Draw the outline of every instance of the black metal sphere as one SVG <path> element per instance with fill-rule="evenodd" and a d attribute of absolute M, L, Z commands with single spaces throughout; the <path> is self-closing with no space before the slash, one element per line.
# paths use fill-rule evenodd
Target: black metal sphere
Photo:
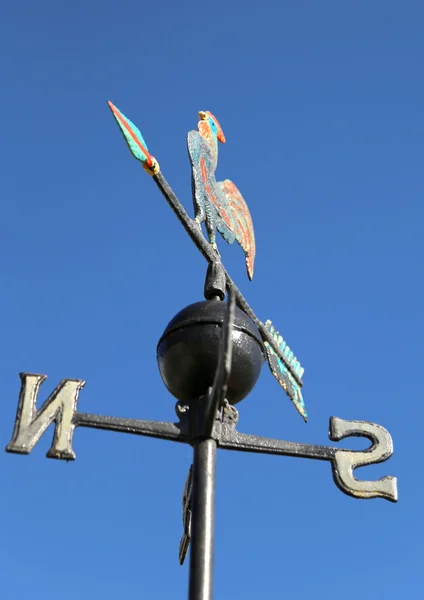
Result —
<path fill-rule="evenodd" d="M 157 359 L 161 376 L 168 390 L 180 401 L 188 402 L 205 394 L 213 382 L 218 360 L 221 329 L 226 309 L 226 303 L 216 300 L 198 302 L 188 306 L 178 313 L 167 326 L 157 346 Z M 228 387 L 227 400 L 232 404 L 239 402 L 252 390 L 259 376 L 265 357 L 262 341 L 258 330 L 249 317 L 236 306 L 233 333 L 232 367 Z"/>

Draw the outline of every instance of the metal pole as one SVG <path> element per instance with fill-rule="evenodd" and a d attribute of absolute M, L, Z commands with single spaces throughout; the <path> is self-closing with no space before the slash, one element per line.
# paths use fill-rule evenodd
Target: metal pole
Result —
<path fill-rule="evenodd" d="M 189 600 L 212 600 L 213 588 L 213 556 L 214 534 L 215 489 L 216 469 L 216 454 L 217 446 L 215 440 L 211 439 L 198 440 L 194 447 L 193 458 L 193 486 L 192 509 L 189 590 Z"/>

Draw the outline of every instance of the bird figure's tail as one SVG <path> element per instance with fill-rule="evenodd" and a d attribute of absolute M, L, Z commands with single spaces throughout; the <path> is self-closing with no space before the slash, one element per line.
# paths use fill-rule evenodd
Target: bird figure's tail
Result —
<path fill-rule="evenodd" d="M 234 232 L 236 240 L 245 252 L 247 272 L 250 280 L 253 278 L 256 249 L 255 239 L 252 219 L 246 203 L 240 192 L 233 182 L 227 180 L 217 183 L 226 201 L 225 206 L 220 206 L 220 213 L 226 223 L 231 224 L 231 230 Z M 223 231 L 221 231 L 218 223 L 217 228 L 225 236 Z M 225 214 L 228 209 L 228 215 Z"/>
<path fill-rule="evenodd" d="M 306 423 L 308 418 L 301 390 L 301 386 L 297 383 L 295 379 L 287 367 L 268 342 L 266 340 L 264 343 L 266 349 L 268 362 L 272 373 L 291 400 Z M 299 362 L 282 337 L 275 329 L 272 324 L 269 320 L 264 324 L 287 359 L 289 365 L 300 379 L 303 375 L 304 371 Z"/>

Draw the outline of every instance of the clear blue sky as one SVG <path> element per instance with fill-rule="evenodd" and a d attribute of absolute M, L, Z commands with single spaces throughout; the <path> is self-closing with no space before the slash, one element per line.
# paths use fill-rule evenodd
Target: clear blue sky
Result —
<path fill-rule="evenodd" d="M 105 101 L 111 100 L 140 127 L 164 174 L 190 212 L 190 172 L 185 143 L 186 131 L 196 127 L 198 110 L 210 110 L 218 117 L 228 141 L 220 150 L 218 177 L 230 177 L 244 193 L 254 220 L 258 250 L 254 281 L 247 281 L 242 251 L 219 240 L 225 264 L 262 321 L 271 317 L 306 367 L 304 393 L 310 419 L 306 426 L 265 367 L 253 393 L 240 406 L 240 431 L 312 443 L 326 443 L 329 416 L 373 421 L 390 429 L 396 452 L 389 462 L 363 470 L 361 478 L 398 475 L 400 500 L 397 506 L 383 500 L 361 501 L 344 496 L 333 483 L 329 464 L 303 460 L 220 452 L 218 457 L 215 598 L 295 599 L 418 598 L 423 593 L 422 551 L 423 285 L 423 3 L 418 0 L 338 2 L 334 0 L 175 2 L 17 0 L 0 8 L 1 122 L 1 313 L 0 441 L 3 448 L 11 437 L 22 371 L 48 374 L 41 399 L 63 378 L 86 379 L 78 407 L 84 412 L 173 421 L 174 401 L 162 384 L 156 364 L 155 346 L 169 319 L 185 305 L 201 299 L 206 265 L 152 182 L 128 152 Z M 189 446 L 80 428 L 74 435 L 75 463 L 45 459 L 52 433 L 46 434 L 29 457 L 0 453 L 1 497 L 0 588 L 4 599 L 186 598 L 188 571 L 178 565 L 177 554 L 181 529 L 181 493 L 191 457 Z"/>

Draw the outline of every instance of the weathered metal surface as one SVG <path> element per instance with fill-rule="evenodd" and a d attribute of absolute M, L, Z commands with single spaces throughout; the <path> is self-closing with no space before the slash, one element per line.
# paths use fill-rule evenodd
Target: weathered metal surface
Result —
<path fill-rule="evenodd" d="M 208 388 L 213 385 L 220 356 L 221 332 L 227 314 L 226 303 L 214 300 L 197 302 L 186 307 L 171 319 L 159 341 L 157 349 L 157 358 L 160 374 L 169 392 L 181 402 L 187 403 L 206 394 Z M 231 377 L 228 383 L 227 400 L 233 404 L 238 403 L 251 392 L 260 374 L 265 358 L 265 353 L 260 334 L 254 324 L 242 310 L 237 307 L 232 328 L 232 340 L 234 347 L 232 355 Z"/>
<path fill-rule="evenodd" d="M 225 139 L 222 129 L 217 120 L 209 111 L 200 111 L 199 116 L 198 131 L 189 131 L 187 138 L 187 145 L 192 167 L 192 182 L 193 200 L 195 211 L 195 222 L 199 225 L 205 222 L 209 240 L 216 251 L 216 229 L 220 232 L 224 239 L 230 244 L 236 240 L 245 252 L 247 272 L 251 280 L 253 276 L 256 247 L 252 220 L 246 203 L 236 186 L 229 180 L 217 182 L 215 176 L 218 158 L 218 141 L 225 143 Z"/>
<path fill-rule="evenodd" d="M 364 437 L 372 441 L 371 447 L 364 450 L 347 450 L 335 447 L 307 444 L 266 438 L 237 432 L 233 424 L 224 423 L 218 436 L 218 447 L 225 449 L 270 454 L 330 461 L 332 465 L 333 478 L 340 490 L 353 497 L 367 499 L 380 497 L 393 502 L 398 501 L 397 478 L 392 476 L 387 476 L 375 481 L 358 480 L 353 476 L 353 472 L 357 467 L 370 465 L 386 461 L 393 453 L 393 443 L 389 432 L 378 424 L 362 421 L 348 421 L 335 417 L 330 418 L 330 440 L 337 441 L 350 437 Z"/>
<path fill-rule="evenodd" d="M 192 502 L 192 497 L 193 467 L 191 464 L 186 480 L 183 493 L 182 506 L 183 534 L 180 542 L 179 551 L 179 559 L 180 565 L 183 565 L 189 548 L 191 537 Z"/>
<path fill-rule="evenodd" d="M 337 450 L 332 461 L 333 476 L 336 483 L 341 490 L 357 498 L 371 498 L 382 497 L 394 502 L 398 500 L 397 477 L 387 476 L 375 481 L 358 480 L 353 476 L 353 472 L 356 468 L 386 461 L 393 453 L 393 444 L 392 439 L 388 431 L 380 425 L 363 421 L 347 421 L 331 416 L 329 437 L 333 441 L 338 441 L 352 436 L 368 438 L 372 443 L 371 447 L 364 451 Z"/>
<path fill-rule="evenodd" d="M 21 388 L 13 436 L 5 450 L 28 455 L 50 425 L 54 423 L 54 438 L 47 457 L 68 460 L 76 459 L 72 444 L 75 427 L 82 426 L 152 437 L 193 445 L 193 462 L 186 481 L 183 497 L 183 533 L 179 548 L 179 560 L 182 565 L 191 543 L 189 590 L 189 600 L 212 600 L 215 476 L 217 448 L 330 461 L 335 484 L 345 493 L 356 498 L 383 498 L 394 502 L 398 500 L 396 477 L 386 476 L 377 480 L 358 480 L 354 475 L 355 469 L 387 460 L 393 454 L 393 444 L 389 432 L 379 425 L 363 421 L 347 421 L 333 416 L 330 420 L 330 440 L 337 441 L 354 436 L 369 438 L 372 446 L 362 451 L 272 439 L 237 432 L 238 412 L 230 402 L 236 403 L 231 376 L 246 383 L 245 373 L 255 371 L 254 361 L 248 362 L 257 350 L 261 367 L 264 352 L 259 333 L 264 343 L 271 371 L 305 420 L 307 416 L 301 390 L 304 370 L 282 337 L 268 321 L 264 324 L 258 319 L 222 265 L 216 244 L 216 229 L 230 244 L 236 239 L 245 252 L 248 275 L 252 279 L 256 249 L 251 217 L 244 199 L 231 181 L 217 182 L 215 178 L 218 154 L 218 141 L 226 142 L 221 127 L 210 112 L 201 112 L 198 132 L 188 132 L 188 146 L 192 167 L 195 220 L 190 219 L 160 171 L 159 164 L 149 152 L 140 130 L 112 104 L 108 103 L 134 157 L 142 163 L 144 169 L 150 174 L 189 235 L 209 263 L 204 292 L 208 311 L 207 320 L 198 305 L 192 305 L 183 311 L 170 323 L 158 345 L 167 342 L 167 337 L 178 332 L 179 354 L 175 363 L 181 371 L 181 347 L 193 325 L 210 326 L 207 351 L 211 350 L 211 331 L 220 331 L 210 380 L 203 376 L 201 395 L 188 394 L 188 400 L 176 392 L 178 423 L 149 421 L 102 416 L 77 412 L 78 395 L 85 383 L 81 380 L 63 379 L 37 411 L 36 405 L 40 387 L 47 376 L 27 373 L 21 374 Z M 237 371 L 233 357 L 237 355 L 238 339 L 244 335 L 253 339 L 255 349 L 245 347 L 240 363 L 245 362 L 244 372 Z M 203 340 L 195 339 L 193 356 L 191 362 L 198 362 Z M 201 224 L 205 222 L 210 244 L 201 234 Z M 221 303 L 228 291 L 228 305 Z M 217 305 L 225 306 L 224 312 L 215 310 Z"/>
<path fill-rule="evenodd" d="M 230 290 L 221 333 L 220 347 L 218 363 L 213 384 L 209 394 L 210 400 L 209 412 L 205 417 L 205 438 L 211 437 L 217 413 L 223 406 L 228 397 L 228 385 L 231 373 L 232 365 L 233 343 L 233 330 L 235 318 L 235 299 L 233 291 Z"/>
<path fill-rule="evenodd" d="M 35 406 L 40 387 L 48 376 L 26 373 L 21 373 L 21 386 L 13 436 L 6 449 L 8 452 L 29 454 L 42 435 L 52 422 L 56 423 L 54 436 L 52 445 L 48 452 L 47 457 L 70 460 L 76 458 L 71 445 L 75 425 L 73 421 L 76 409 L 79 393 L 85 384 L 84 380 L 74 380 L 68 379 L 62 380 L 38 411 Z"/>
<path fill-rule="evenodd" d="M 265 341 L 264 345 L 267 353 L 268 361 L 272 373 L 292 401 L 298 411 L 307 423 L 307 414 L 301 388 L 294 378 L 292 374 L 287 367 L 278 356 L 269 342 Z M 281 335 L 273 327 L 271 321 L 267 321 L 265 325 L 268 329 L 281 350 L 287 358 L 287 360 L 294 371 L 299 377 L 302 377 L 304 370 L 290 348 L 286 343 Z"/>
<path fill-rule="evenodd" d="M 116 431 L 191 444 L 210 435 L 222 449 L 281 455 L 331 461 L 334 481 L 343 492 L 357 498 L 384 498 L 393 502 L 397 501 L 397 478 L 390 475 L 375 481 L 357 480 L 352 474 L 356 468 L 386 461 L 393 453 L 392 439 L 388 431 L 379 425 L 364 421 L 348 421 L 332 416 L 330 420 L 330 440 L 337 441 L 351 437 L 365 437 L 373 443 L 367 450 L 347 450 L 335 447 L 315 445 L 272 439 L 241 433 L 236 430 L 237 419 L 234 407 L 218 405 L 222 403 L 229 363 L 222 364 L 216 379 L 216 394 L 209 393 L 209 402 L 214 398 L 218 411 L 213 419 L 213 431 L 210 426 L 211 420 L 210 404 L 198 402 L 178 412 L 180 419 L 178 423 L 161 422 L 109 417 L 76 412 L 79 391 L 84 387 L 84 381 L 67 379 L 61 381 L 39 410 L 35 409 L 40 385 L 45 381 L 46 376 L 26 373 L 21 374 L 21 389 L 13 436 L 6 448 L 8 452 L 29 454 L 49 426 L 55 422 L 55 431 L 52 445 L 47 454 L 49 458 L 72 460 L 76 457 L 72 445 L 74 429 L 79 426 Z M 228 360 L 228 354 L 223 352 L 224 360 Z"/>
<path fill-rule="evenodd" d="M 220 262 L 218 261 L 208 264 L 207 274 L 205 279 L 204 292 L 204 296 L 206 300 L 224 300 L 226 295 L 226 277 Z"/>
<path fill-rule="evenodd" d="M 219 259 L 211 247 L 207 242 L 182 205 L 161 172 L 153 178 L 162 194 L 184 228 L 205 259 L 210 263 L 216 263 Z M 256 315 L 222 264 L 222 269 L 226 278 L 227 289 L 231 287 L 234 292 L 237 304 L 251 319 L 255 324 L 259 331 L 264 342 L 267 341 L 292 374 L 296 382 L 301 386 L 304 384 L 299 376 L 292 368 L 287 358 L 280 349 L 278 344 L 266 326 Z"/>
<path fill-rule="evenodd" d="M 159 173 L 160 169 L 159 165 L 154 157 L 149 152 L 143 137 L 139 129 L 109 101 L 108 104 L 126 142 L 131 152 L 136 159 L 140 161 L 147 172 L 152 175 Z"/>
<path fill-rule="evenodd" d="M 216 441 L 212 439 L 201 439 L 196 442 L 193 453 L 193 472 L 191 508 L 192 514 L 191 523 L 189 591 L 189 600 L 212 600 L 213 586 L 213 566 L 215 503 L 216 463 Z"/>
<path fill-rule="evenodd" d="M 147 421 L 78 413 L 76 410 L 79 393 L 85 384 L 83 380 L 63 379 L 37 411 L 36 404 L 41 385 L 48 377 L 44 375 L 25 373 L 21 373 L 21 388 L 12 439 L 6 448 L 6 452 L 29 454 L 49 426 L 54 422 L 55 426 L 52 445 L 47 454 L 49 458 L 69 460 L 74 460 L 76 456 L 72 446 L 73 436 L 76 427 L 81 426 L 159 438 L 174 441 L 189 442 L 189 432 L 182 429 L 186 426 L 184 422 L 176 424 L 165 422 Z"/>
<path fill-rule="evenodd" d="M 175 424 L 167 422 L 131 419 L 125 418 L 104 416 L 82 413 L 75 413 L 73 420 L 74 427 L 80 426 L 98 429 L 128 433 L 167 440 L 181 442 L 185 443 L 189 442 L 189 438 L 188 429 L 186 432 L 184 423 L 179 423 Z"/>
<path fill-rule="evenodd" d="M 213 545 L 214 519 L 215 470 L 217 440 L 215 434 L 216 421 L 226 417 L 225 407 L 230 408 L 227 398 L 228 383 L 231 372 L 232 363 L 233 332 L 235 313 L 235 294 L 230 290 L 221 331 L 219 358 L 214 381 L 205 399 L 185 408 L 189 411 L 195 411 L 196 415 L 188 416 L 191 423 L 196 425 L 195 430 L 191 429 L 192 435 L 196 440 L 194 447 L 194 460 L 188 475 L 183 496 L 183 521 L 184 529 L 179 551 L 180 564 L 183 564 L 191 539 L 193 529 L 193 546 L 190 565 L 189 599 L 195 600 L 212 598 Z"/>
<path fill-rule="evenodd" d="M 152 176 L 159 189 L 174 212 L 188 234 L 199 250 L 209 263 L 216 265 L 220 263 L 219 255 L 203 236 L 199 224 L 199 218 L 197 221 L 190 218 L 163 175 L 159 170 L 146 168 L 146 163 L 142 164 Z M 281 349 L 268 328 L 255 314 L 223 266 L 222 271 L 225 276 L 227 289 L 231 288 L 234 292 L 237 304 L 252 320 L 260 332 L 263 341 L 268 343 L 267 359 L 272 373 L 281 384 L 281 370 L 276 368 L 274 356 L 278 358 L 285 367 L 300 390 L 303 384 L 302 378 Z M 138 155 L 140 143 L 143 149 L 141 153 L 148 154 L 147 147 L 141 133 L 135 125 L 125 117 L 112 104 L 111 108 L 128 144 L 135 157 L 142 160 Z M 236 194 L 232 196 L 227 189 L 225 201 L 228 205 L 233 203 L 235 207 L 241 206 L 240 210 L 235 208 L 235 214 L 243 215 L 239 221 L 239 225 L 248 219 L 242 228 L 248 231 L 250 227 L 247 206 L 245 210 Z M 202 118 L 199 126 L 205 136 L 211 134 L 218 139 L 218 127 L 215 135 L 210 128 L 209 119 Z M 117 112 L 125 119 L 132 132 L 130 140 L 128 138 L 128 132 L 126 128 L 117 116 Z M 254 239 L 252 226 L 251 230 L 250 253 L 254 255 Z M 217 219 L 214 223 L 213 213 L 209 220 L 212 229 L 217 224 Z M 130 144 L 131 140 L 138 142 L 133 150 Z M 215 159 L 211 154 L 210 160 L 213 167 Z M 204 183 L 199 183 L 199 190 L 204 189 Z M 156 160 L 150 155 L 152 163 L 156 164 Z M 211 202 L 205 202 L 210 207 L 215 205 Z M 253 275 L 253 261 L 250 268 Z M 203 149 L 207 150 L 208 144 Z M 244 247 L 248 247 L 247 241 Z M 274 354 L 270 352 L 273 348 Z"/>

